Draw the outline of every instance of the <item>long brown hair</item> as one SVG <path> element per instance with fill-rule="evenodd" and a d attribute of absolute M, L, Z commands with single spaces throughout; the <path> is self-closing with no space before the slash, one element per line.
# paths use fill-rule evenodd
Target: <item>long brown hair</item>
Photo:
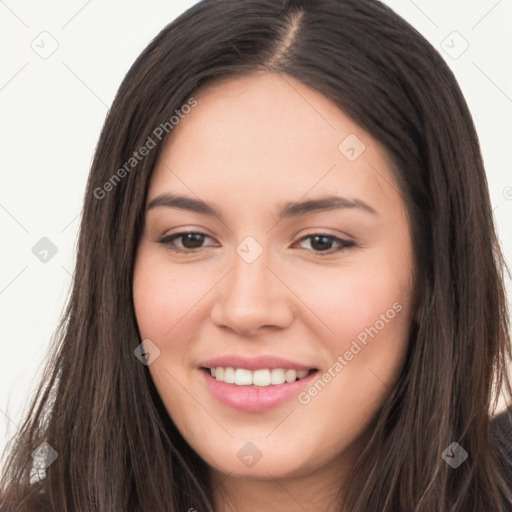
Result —
<path fill-rule="evenodd" d="M 72 291 L 67 309 L 55 336 L 50 363 L 24 423 L 8 447 L 10 451 L 0 487 L 0 503 L 6 510 L 99 511 L 213 511 L 213 495 L 206 465 L 179 434 L 161 401 L 147 369 L 132 353 L 140 343 L 132 299 L 132 280 L 135 253 L 144 222 L 144 206 L 151 173 L 165 137 L 157 138 L 154 130 L 163 124 L 172 135 L 169 119 L 188 103 L 199 86 L 216 79 L 263 70 L 294 78 L 322 93 L 385 146 L 394 164 L 396 179 L 412 222 L 420 316 L 412 326 L 406 362 L 395 388 L 372 423 L 372 435 L 353 470 L 344 505 L 353 512 L 504 511 L 512 496 L 504 477 L 503 448 L 491 432 L 490 421 L 500 390 L 512 395 L 507 366 L 512 359 L 503 272 L 506 267 L 495 232 L 486 178 L 474 124 L 453 74 L 435 49 L 413 28 L 382 3 L 372 0 L 325 0 L 286 2 L 274 0 L 203 0 L 172 22 L 145 49 L 123 80 L 102 130 L 87 184 Z M 31 508 L 42 485 L 31 482 L 34 450 L 46 441 L 59 456 L 46 470 L 43 501 Z M 470 456 L 457 470 L 444 463 L 441 453 L 455 440 Z M 134 152 L 148 144 L 149 136 L 157 145 L 135 162 Z"/>

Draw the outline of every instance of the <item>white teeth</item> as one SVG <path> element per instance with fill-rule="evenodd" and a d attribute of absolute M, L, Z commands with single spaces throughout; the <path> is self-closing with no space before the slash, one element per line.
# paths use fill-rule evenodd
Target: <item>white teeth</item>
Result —
<path fill-rule="evenodd" d="M 271 383 L 271 379 L 270 370 L 266 369 L 259 369 L 261 370 L 256 370 L 253 372 L 252 381 L 254 385 L 259 386 L 269 386 Z"/>
<path fill-rule="evenodd" d="M 285 376 L 286 382 L 290 383 L 291 382 L 295 381 L 297 377 L 297 373 L 296 370 L 291 369 L 286 371 Z"/>
<path fill-rule="evenodd" d="M 290 383 L 303 378 L 309 374 L 309 370 L 303 370 L 297 371 L 293 369 L 261 369 L 253 371 L 241 368 L 236 369 L 231 367 L 217 367 L 209 369 L 212 377 L 219 381 L 240 386 L 247 386 L 254 385 L 260 387 L 264 387 L 272 385 L 279 385 L 285 383 Z"/>
<path fill-rule="evenodd" d="M 283 384 L 285 381 L 285 370 L 281 369 L 272 369 L 271 374 L 271 384 L 274 385 Z"/>
<path fill-rule="evenodd" d="M 232 384 L 233 383 L 235 383 L 235 371 L 233 368 L 229 367 L 226 367 L 224 371 L 224 382 Z"/>
<path fill-rule="evenodd" d="M 235 384 L 240 386 L 243 385 L 251 385 L 252 383 L 252 373 L 250 370 L 244 369 L 236 369 L 235 372 Z"/>

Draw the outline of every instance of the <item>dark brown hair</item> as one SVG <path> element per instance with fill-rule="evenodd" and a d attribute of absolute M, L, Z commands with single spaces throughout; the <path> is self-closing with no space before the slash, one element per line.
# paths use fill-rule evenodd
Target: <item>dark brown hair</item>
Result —
<path fill-rule="evenodd" d="M 0 503 L 5 510 L 100 511 L 213 511 L 207 464 L 187 445 L 165 410 L 147 369 L 132 353 L 140 341 L 132 300 L 132 280 L 135 253 L 144 222 L 144 207 L 150 178 L 162 142 L 108 188 L 104 185 L 128 162 L 159 125 L 168 121 L 202 84 L 221 78 L 264 71 L 290 76 L 319 91 L 383 144 L 394 163 L 397 182 L 411 219 L 418 283 L 419 321 L 412 326 L 406 362 L 395 387 L 371 425 L 373 434 L 353 469 L 345 505 L 350 512 L 456 512 L 501 512 L 512 506 L 512 495 L 503 476 L 507 462 L 500 455 L 504 450 L 492 434 L 490 420 L 500 389 L 512 392 L 506 368 L 511 358 L 508 315 L 503 281 L 504 261 L 496 236 L 485 173 L 473 122 L 457 82 L 443 59 L 419 33 L 382 3 L 372 0 L 326 0 L 286 2 L 275 0 L 203 0 L 166 27 L 139 56 L 122 83 L 105 122 L 90 173 L 84 203 L 73 287 L 68 306 L 55 337 L 51 360 L 27 417 L 11 445 L 1 485 Z M 46 440 L 59 456 L 47 469 L 44 486 L 30 482 L 33 450 Z M 441 452 L 455 440 L 470 454 L 466 462 L 455 470 L 442 461 Z M 30 507 L 42 490 L 40 505 Z"/>

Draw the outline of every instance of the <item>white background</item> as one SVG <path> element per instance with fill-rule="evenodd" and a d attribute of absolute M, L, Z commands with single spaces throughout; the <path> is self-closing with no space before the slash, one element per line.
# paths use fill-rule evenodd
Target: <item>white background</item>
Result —
<path fill-rule="evenodd" d="M 14 434 L 37 383 L 46 357 L 51 336 L 60 317 L 71 281 L 82 200 L 91 159 L 108 108 L 122 79 L 132 63 L 153 37 L 169 22 L 196 2 L 192 0 L 154 1 L 42 0 L 0 0 L 0 102 L 1 108 L 0 139 L 0 228 L 1 232 L 0 285 L 0 451 L 4 448 L 6 439 Z M 490 191 L 500 238 L 509 264 L 512 264 L 512 130 L 509 123 L 512 113 L 512 0 L 386 0 L 388 4 L 421 32 L 441 53 L 456 75 L 475 120 L 488 175 Z M 58 252 L 46 262 L 39 261 L 31 249 L 43 237 L 49 237 Z M 452 58 L 464 48 L 464 39 L 470 47 L 457 58 Z M 44 55 L 54 47 L 58 47 L 51 56 Z"/>

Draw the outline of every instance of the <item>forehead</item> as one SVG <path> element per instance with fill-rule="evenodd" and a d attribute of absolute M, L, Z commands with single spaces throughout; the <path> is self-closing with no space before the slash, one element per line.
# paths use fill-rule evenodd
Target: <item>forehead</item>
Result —
<path fill-rule="evenodd" d="M 257 204 L 264 197 L 266 202 L 310 196 L 329 194 L 352 195 L 373 203 L 376 209 L 386 201 L 396 201 L 400 199 L 387 154 L 378 142 L 349 118 L 327 98 L 313 89 L 288 76 L 263 73 L 256 75 L 231 78 L 209 84 L 193 94 L 198 104 L 175 126 L 160 155 L 152 177 L 148 200 L 165 191 L 175 191 L 192 193 L 201 197 L 230 199 L 230 203 Z"/>

